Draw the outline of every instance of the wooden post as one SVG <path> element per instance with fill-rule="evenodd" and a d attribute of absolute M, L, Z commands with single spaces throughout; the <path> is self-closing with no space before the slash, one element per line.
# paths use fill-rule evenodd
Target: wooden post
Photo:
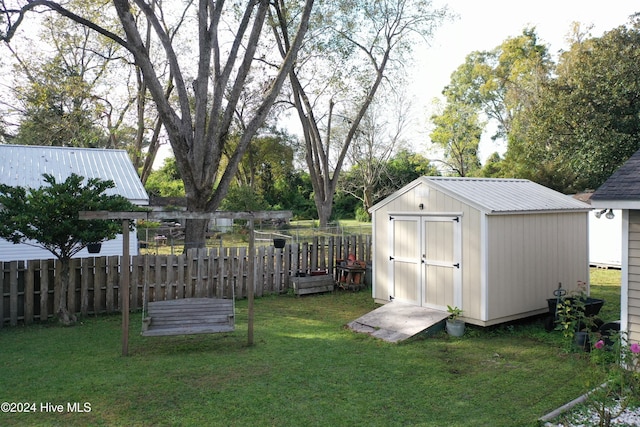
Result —
<path fill-rule="evenodd" d="M 122 283 L 121 295 L 122 301 L 122 355 L 127 357 L 128 353 L 129 321 L 129 309 L 130 287 L 130 255 L 129 244 L 130 240 L 129 225 L 129 219 L 123 219 L 122 222 L 123 244 L 123 256 L 121 273 L 122 277 L 121 283 Z"/>
<path fill-rule="evenodd" d="M 255 275 L 255 248 L 254 223 L 253 219 L 249 219 L 248 222 L 249 226 L 249 230 L 248 267 L 248 287 L 247 291 L 248 301 L 248 345 L 251 346 L 254 344 L 253 328 L 254 318 L 254 297 Z"/>

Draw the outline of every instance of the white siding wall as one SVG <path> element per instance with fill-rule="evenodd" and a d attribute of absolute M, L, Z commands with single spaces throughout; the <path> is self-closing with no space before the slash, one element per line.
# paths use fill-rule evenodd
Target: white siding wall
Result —
<path fill-rule="evenodd" d="M 36 259 L 50 259 L 55 257 L 50 252 L 43 249 L 24 244 L 15 245 L 3 239 L 0 239 L 0 262 L 29 260 Z M 120 233 L 115 239 L 108 241 L 102 243 L 100 254 L 89 254 L 86 248 L 79 252 L 74 258 L 80 258 L 98 256 L 122 255 L 123 238 Z M 138 255 L 138 242 L 135 231 L 130 233 L 130 255 Z"/>

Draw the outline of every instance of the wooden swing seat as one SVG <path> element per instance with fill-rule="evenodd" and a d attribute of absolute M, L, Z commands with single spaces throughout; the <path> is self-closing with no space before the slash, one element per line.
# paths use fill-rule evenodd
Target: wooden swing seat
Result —
<path fill-rule="evenodd" d="M 198 298 L 186 298 L 161 301 L 149 302 L 147 308 L 147 316 L 143 319 L 142 336 L 162 336 L 217 333 L 234 331 L 234 299 Z"/>

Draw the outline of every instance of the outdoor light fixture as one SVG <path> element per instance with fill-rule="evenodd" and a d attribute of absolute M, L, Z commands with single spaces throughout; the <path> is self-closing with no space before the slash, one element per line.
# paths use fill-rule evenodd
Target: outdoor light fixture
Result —
<path fill-rule="evenodd" d="M 602 214 L 606 212 L 607 210 L 608 209 L 604 209 L 595 213 L 596 218 L 600 218 Z"/>
<path fill-rule="evenodd" d="M 612 210 L 613 209 L 603 209 L 600 211 L 595 212 L 596 219 L 597 218 L 601 218 L 602 214 L 605 214 L 605 217 L 608 219 L 613 219 L 615 215 L 614 214 Z"/>
<path fill-rule="evenodd" d="M 419 209 L 422 210 L 424 209 L 424 204 L 422 203 L 419 204 Z"/>

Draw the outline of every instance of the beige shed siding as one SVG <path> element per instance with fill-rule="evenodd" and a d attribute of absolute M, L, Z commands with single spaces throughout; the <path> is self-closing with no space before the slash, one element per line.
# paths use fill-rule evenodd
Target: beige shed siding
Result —
<path fill-rule="evenodd" d="M 374 242 L 375 276 L 373 297 L 379 302 L 387 302 L 391 290 L 390 285 L 393 278 L 389 277 L 389 255 L 391 242 L 389 240 L 390 225 L 389 214 L 427 215 L 437 213 L 461 213 L 462 229 L 462 299 L 462 306 L 465 316 L 472 318 L 479 318 L 481 314 L 482 301 L 479 280 L 481 273 L 480 257 L 481 245 L 480 225 L 481 221 L 481 212 L 441 192 L 431 188 L 426 199 L 422 197 L 419 188 L 425 184 L 421 184 L 390 201 L 376 212 L 376 217 Z M 412 239 L 412 244 L 419 245 L 418 236 Z M 424 209 L 420 211 L 418 204 L 424 203 Z M 398 271 L 396 271 L 396 280 L 398 280 Z"/>
<path fill-rule="evenodd" d="M 627 316 L 629 338 L 631 341 L 640 342 L 640 211 L 636 210 L 629 210 L 629 240 L 628 244 L 629 248 L 628 265 L 628 318 Z"/>
<path fill-rule="evenodd" d="M 487 289 L 488 295 L 488 319 L 495 323 L 501 319 L 506 320 L 511 316 L 542 311 L 547 308 L 546 298 L 551 298 L 559 282 L 567 290 L 575 289 L 578 281 L 589 281 L 588 265 L 586 229 L 588 218 L 584 213 L 541 214 L 511 215 L 496 215 L 488 217 Z"/>

